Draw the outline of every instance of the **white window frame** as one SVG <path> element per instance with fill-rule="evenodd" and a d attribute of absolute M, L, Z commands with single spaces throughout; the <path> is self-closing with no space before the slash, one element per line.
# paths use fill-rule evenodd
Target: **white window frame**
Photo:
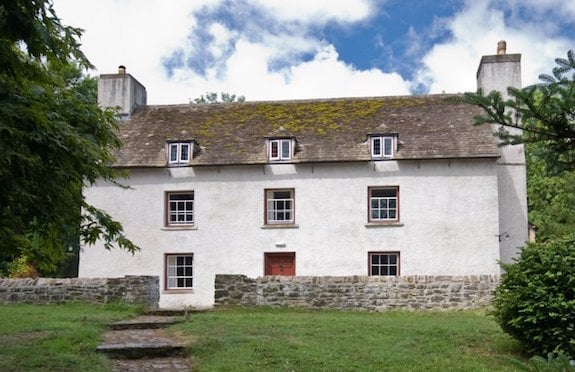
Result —
<path fill-rule="evenodd" d="M 265 225 L 290 224 L 295 224 L 295 189 L 267 189 L 265 192 Z M 277 193 L 289 193 L 289 198 L 282 197 L 278 197 Z"/>
<path fill-rule="evenodd" d="M 372 136 L 370 141 L 371 145 L 371 154 L 372 158 L 393 158 L 394 154 L 394 136 Z"/>
<path fill-rule="evenodd" d="M 168 144 L 168 160 L 169 164 L 188 164 L 191 158 L 192 148 L 192 142 L 173 142 Z M 175 150 L 175 157 L 172 157 L 173 150 Z M 186 151 L 183 149 L 187 149 Z"/>
<path fill-rule="evenodd" d="M 172 227 L 193 226 L 195 218 L 194 212 L 195 196 L 194 191 L 167 191 L 165 196 L 166 200 L 166 209 L 165 213 L 166 217 L 166 221 L 165 225 L 168 227 Z M 172 199 L 172 197 L 177 195 L 184 195 L 191 196 L 191 198 L 185 199 Z M 178 217 L 183 217 L 183 220 L 182 220 Z M 171 219 L 175 216 L 175 220 Z"/>
<path fill-rule="evenodd" d="M 384 251 L 382 252 L 368 252 L 368 259 L 369 263 L 368 272 L 368 276 L 400 276 L 400 252 L 390 252 Z M 381 259 L 386 256 L 386 261 Z M 374 256 L 377 256 L 377 260 L 374 260 Z"/>
<path fill-rule="evenodd" d="M 183 253 L 181 254 L 165 254 L 165 290 L 172 290 L 193 289 L 193 253 Z"/>
<path fill-rule="evenodd" d="M 398 222 L 400 213 L 399 198 L 399 186 L 373 186 L 368 188 L 368 222 L 382 223 L 391 222 Z M 395 192 L 395 196 L 373 196 L 373 192 L 379 190 L 392 190 Z M 376 215 L 372 214 L 375 210 Z M 390 217 L 391 214 L 394 217 Z"/>
<path fill-rule="evenodd" d="M 269 140 L 269 156 L 270 160 L 275 161 L 281 161 L 290 160 L 292 156 L 292 139 L 287 139 L 273 139 Z M 274 145 L 278 151 L 276 156 L 273 155 L 274 151 Z"/>

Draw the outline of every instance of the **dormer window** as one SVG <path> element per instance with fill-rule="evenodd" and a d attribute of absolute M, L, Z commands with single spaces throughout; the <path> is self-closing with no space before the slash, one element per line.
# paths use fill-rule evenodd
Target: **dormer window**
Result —
<path fill-rule="evenodd" d="M 168 156 L 169 164 L 172 165 L 181 164 L 185 164 L 189 163 L 191 157 L 192 149 L 192 142 L 173 142 L 168 144 Z"/>
<path fill-rule="evenodd" d="M 270 160 L 275 161 L 281 161 L 290 160 L 292 155 L 292 139 L 270 139 L 269 142 L 269 156 Z"/>
<path fill-rule="evenodd" d="M 394 136 L 387 135 L 385 136 L 371 136 L 371 154 L 372 158 L 392 158 L 394 155 Z"/>

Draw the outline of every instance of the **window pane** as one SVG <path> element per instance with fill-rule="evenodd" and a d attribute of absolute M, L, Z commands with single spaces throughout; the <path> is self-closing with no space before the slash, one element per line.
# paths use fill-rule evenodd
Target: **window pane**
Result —
<path fill-rule="evenodd" d="M 169 145 L 170 157 L 170 162 L 177 162 L 178 160 L 178 145 L 176 144 L 171 144 Z"/>
<path fill-rule="evenodd" d="M 282 140 L 281 143 L 282 146 L 281 151 L 282 149 L 281 158 L 284 159 L 290 159 L 290 147 L 291 141 L 289 140 Z"/>
<path fill-rule="evenodd" d="M 396 197 L 396 193 L 397 189 L 395 188 L 375 188 L 371 189 L 371 196 L 374 197 Z"/>
<path fill-rule="evenodd" d="M 374 253 L 369 255 L 371 260 L 369 270 L 370 275 L 387 275 L 394 276 L 398 275 L 399 269 L 399 255 L 395 253 Z"/>
<path fill-rule="evenodd" d="M 392 156 L 392 144 L 393 142 L 391 137 L 385 137 L 384 140 L 384 156 Z"/>
<path fill-rule="evenodd" d="M 376 138 L 372 138 L 372 154 L 375 156 L 381 156 L 381 138 L 377 137 Z"/>
<path fill-rule="evenodd" d="M 188 144 L 181 144 L 180 147 L 181 147 L 180 156 L 180 161 L 189 161 L 189 149 L 190 145 Z"/>
<path fill-rule="evenodd" d="M 276 159 L 279 157 L 278 150 L 278 146 L 279 144 L 277 140 L 275 140 L 270 142 L 270 155 L 272 159 Z"/>
<path fill-rule="evenodd" d="M 168 288 L 176 288 L 177 286 L 177 279 L 175 278 L 168 278 Z"/>
<path fill-rule="evenodd" d="M 291 192 L 289 191 L 275 191 L 273 195 L 275 199 L 290 199 L 291 197 Z"/>
<path fill-rule="evenodd" d="M 193 270 L 193 255 L 171 255 L 166 257 L 167 266 L 166 270 L 167 276 L 167 288 L 192 288 Z"/>
<path fill-rule="evenodd" d="M 193 208 L 194 192 L 187 192 L 183 193 L 179 192 L 177 193 L 168 193 L 168 209 L 169 207 L 168 218 L 170 224 L 180 225 L 187 224 L 193 224 Z"/>

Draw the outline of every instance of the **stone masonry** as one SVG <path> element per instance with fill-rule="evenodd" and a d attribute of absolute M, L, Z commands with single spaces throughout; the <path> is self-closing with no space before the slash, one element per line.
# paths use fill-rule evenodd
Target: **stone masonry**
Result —
<path fill-rule="evenodd" d="M 26 279 L 12 279 L 0 278 L 0 304 L 19 303 L 31 303 L 38 304 L 59 303 L 79 301 L 96 303 L 122 302 L 146 305 L 150 308 L 157 308 L 159 300 L 159 276 L 126 276 L 122 278 L 68 278 L 64 279 L 50 278 Z"/>
<path fill-rule="evenodd" d="M 215 284 L 215 305 L 272 306 L 345 309 L 380 311 L 395 309 L 405 309 L 412 310 L 421 309 L 438 310 L 469 309 L 489 306 L 495 289 L 499 282 L 499 276 L 488 275 L 470 276 L 415 276 L 393 277 L 360 276 L 324 277 L 300 276 L 266 276 L 253 279 L 242 275 L 216 275 Z"/>

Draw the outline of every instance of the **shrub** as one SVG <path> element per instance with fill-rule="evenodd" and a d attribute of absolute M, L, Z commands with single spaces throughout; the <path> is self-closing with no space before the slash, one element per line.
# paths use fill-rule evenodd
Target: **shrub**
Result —
<path fill-rule="evenodd" d="M 22 255 L 13 262 L 8 265 L 8 272 L 10 278 L 37 278 L 39 275 L 37 271 L 33 265 L 29 262 L 28 256 Z"/>
<path fill-rule="evenodd" d="M 494 297 L 495 316 L 502 329 L 520 342 L 529 354 L 543 355 L 563 353 L 575 359 L 575 234 L 565 238 L 543 243 L 532 243 L 525 247 L 515 263 L 501 265 L 506 271 Z"/>

